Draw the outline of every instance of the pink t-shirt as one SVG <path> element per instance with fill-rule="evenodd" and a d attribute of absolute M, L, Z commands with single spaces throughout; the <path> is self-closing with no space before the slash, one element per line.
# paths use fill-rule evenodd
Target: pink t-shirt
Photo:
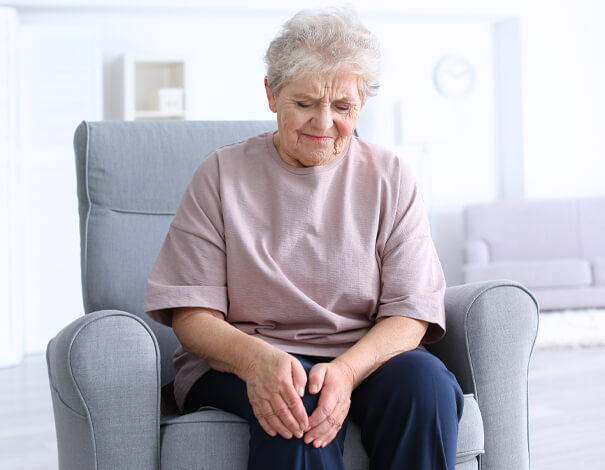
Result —
<path fill-rule="evenodd" d="M 337 357 L 365 335 L 380 316 L 404 316 L 428 321 L 430 325 L 423 342 L 435 342 L 445 333 L 444 277 L 430 234 L 429 225 L 420 193 L 410 170 L 402 160 L 388 151 L 354 137 L 339 156 L 326 165 L 298 169 L 283 162 L 274 146 L 271 132 L 217 150 L 202 161 L 187 188 L 148 280 L 145 309 L 152 318 L 170 326 L 173 308 L 195 306 L 222 311 L 230 324 L 287 352 L 329 357 Z M 177 371 L 174 385 L 177 404 L 182 408 L 188 390 L 209 368 L 207 362 L 178 347 L 174 358 Z"/>

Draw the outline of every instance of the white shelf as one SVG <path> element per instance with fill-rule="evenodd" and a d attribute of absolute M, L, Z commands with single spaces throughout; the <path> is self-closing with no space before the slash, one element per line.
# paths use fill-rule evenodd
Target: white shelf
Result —
<path fill-rule="evenodd" d="M 181 120 L 186 118 L 186 114 L 184 112 L 178 113 L 167 112 L 157 111 L 152 110 L 150 111 L 137 110 L 134 115 L 136 120 L 166 119 L 181 119 Z"/>
<path fill-rule="evenodd" d="M 165 119 L 183 120 L 187 118 L 187 71 L 186 60 L 181 57 L 174 57 L 140 56 L 124 55 L 119 62 L 122 83 L 121 110 L 121 119 L 128 120 L 142 120 Z M 166 96 L 165 91 L 171 91 L 171 101 L 161 100 L 161 96 Z"/>

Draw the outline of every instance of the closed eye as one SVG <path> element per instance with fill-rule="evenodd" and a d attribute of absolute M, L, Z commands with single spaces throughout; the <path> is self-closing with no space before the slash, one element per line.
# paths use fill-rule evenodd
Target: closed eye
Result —
<path fill-rule="evenodd" d="M 307 108 L 311 106 L 311 104 L 303 102 L 297 101 L 299 102 L 296 102 L 297 105 L 302 108 Z"/>

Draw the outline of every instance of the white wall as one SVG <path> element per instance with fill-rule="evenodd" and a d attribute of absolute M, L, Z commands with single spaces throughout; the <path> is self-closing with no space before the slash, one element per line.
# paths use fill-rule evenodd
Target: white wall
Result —
<path fill-rule="evenodd" d="M 523 94 L 526 190 L 528 198 L 550 198 L 601 195 L 605 193 L 605 2 L 584 0 L 570 2 L 535 0 L 528 3 L 526 13 L 522 19 L 522 74 Z"/>
<path fill-rule="evenodd" d="M 16 102 L 17 80 L 16 66 L 17 62 L 17 34 L 18 22 L 16 12 L 12 9 L 0 7 L 0 213 L 2 217 L 0 221 L 0 325 L 0 366 L 14 365 L 20 361 L 24 350 L 24 339 L 23 318 L 20 300 L 21 271 L 18 261 L 21 246 L 17 230 L 18 213 L 17 209 L 18 201 L 17 167 L 18 163 L 16 141 L 16 127 L 17 115 Z"/>
<path fill-rule="evenodd" d="M 384 86 L 378 99 L 368 106 L 359 127 L 366 137 L 396 149 L 413 163 L 419 174 L 429 206 L 436 241 L 451 285 L 460 281 L 462 225 L 460 213 L 464 204 L 501 197 L 553 197 L 604 194 L 605 144 L 603 139 L 605 95 L 601 89 L 605 79 L 604 5 L 596 1 L 534 0 L 530 2 L 496 0 L 436 1 L 355 1 L 366 23 L 382 37 L 385 60 Z M 83 2 L 61 2 L 72 6 L 61 9 L 28 7 L 19 11 L 20 25 L 54 27 L 58 30 L 78 28 L 97 38 L 102 69 L 105 117 L 119 117 L 113 98 L 116 89 L 114 62 L 124 53 L 148 53 L 187 55 L 191 61 L 190 118 L 195 119 L 264 119 L 273 117 L 266 107 L 262 82 L 264 71 L 262 59 L 266 46 L 282 22 L 295 11 L 321 2 L 256 0 L 252 10 L 248 2 L 233 0 L 199 2 L 150 0 L 143 9 L 135 0 L 86 2 L 113 7 L 86 9 Z M 28 304 L 28 351 L 40 351 L 68 319 L 80 315 L 78 248 L 70 125 L 61 126 L 60 142 L 46 153 L 45 161 L 26 157 L 27 224 L 28 284 L 31 293 L 41 279 L 51 274 L 58 263 L 69 291 L 53 292 L 51 287 Z M 480 79 L 474 94 L 460 101 L 445 101 L 433 93 L 431 77 L 426 75 L 442 52 L 461 52 L 475 60 Z M 46 194 L 39 189 L 46 171 L 56 186 L 55 199 L 61 206 L 65 236 L 49 256 L 47 247 L 36 244 L 36 231 L 42 230 L 46 220 L 32 204 Z M 505 113 L 501 109 L 512 102 L 501 93 L 503 70 L 512 71 L 507 90 L 516 101 Z M 56 46 L 52 51 L 61 64 L 70 64 L 71 47 Z M 70 298 L 68 310 L 59 314 L 42 308 L 56 309 L 52 296 Z M 514 122 L 502 133 L 502 113 Z M 28 116 L 37 116 L 35 102 L 29 101 Z M 44 110 L 37 125 L 52 117 Z M 16 1 L 17 6 L 47 2 Z M 81 111 L 76 120 L 94 118 Z M 36 88 L 37 75 L 26 85 Z M 39 264 L 42 274 L 34 271 Z"/>
<path fill-rule="evenodd" d="M 18 137 L 21 191 L 20 208 L 23 216 L 19 229 L 24 249 L 17 263 L 23 271 L 22 294 L 20 315 L 26 332 L 24 348 L 28 352 L 43 351 L 50 338 L 63 326 L 83 314 L 79 269 L 79 242 L 74 158 L 72 142 L 74 129 L 82 119 L 95 120 L 102 119 L 101 90 L 101 69 L 96 34 L 79 25 L 67 25 L 59 27 L 42 23 L 30 25 L 21 23 L 19 34 L 19 88 Z"/>
<path fill-rule="evenodd" d="M 495 198 L 496 167 L 493 59 L 493 23 L 487 19 L 410 19 L 400 15 L 392 16 L 373 12 L 365 23 L 380 36 L 384 58 L 383 87 L 376 101 L 367 107 L 387 111 L 375 116 L 375 124 L 368 126 L 368 118 L 361 122 L 359 128 L 363 137 L 393 148 L 405 158 L 413 161 L 422 182 L 434 229 L 434 237 L 450 284 L 460 283 L 462 224 L 460 214 L 464 204 Z M 190 119 L 273 119 L 267 107 L 263 84 L 264 70 L 263 57 L 268 43 L 291 12 L 274 11 L 238 12 L 228 15 L 223 11 L 205 11 L 185 16 L 180 12 L 151 11 L 144 15 L 134 12 L 116 12 L 111 10 L 91 13 L 78 11 L 69 14 L 29 13 L 21 16 L 23 26 L 43 25 L 47 28 L 78 28 L 96 34 L 101 45 L 104 77 L 104 97 L 105 117 L 109 119 L 121 118 L 115 99 L 120 84 L 117 64 L 123 53 L 166 56 L 176 54 L 189 58 L 190 91 L 187 98 Z M 436 91 L 433 82 L 434 65 L 447 54 L 462 55 L 471 60 L 477 71 L 477 87 L 470 96 L 458 99 L 446 99 Z M 59 133 L 66 139 L 69 133 L 66 128 Z M 372 116 L 369 108 L 364 115 Z M 71 260 L 74 272 L 78 268 Z"/>
<path fill-rule="evenodd" d="M 461 283 L 462 245 L 463 231 L 461 212 L 465 204 L 495 199 L 497 192 L 496 168 L 497 164 L 496 141 L 494 59 L 494 26 L 492 21 L 485 19 L 411 19 L 399 17 L 392 19 L 378 16 L 366 23 L 380 36 L 384 63 L 382 85 L 379 95 L 364 109 L 358 128 L 363 137 L 392 148 L 413 166 L 419 178 L 430 216 L 433 235 L 449 285 Z M 443 96 L 435 86 L 434 77 L 437 65 L 444 57 L 463 57 L 473 66 L 475 78 L 473 89 L 465 96 Z"/>

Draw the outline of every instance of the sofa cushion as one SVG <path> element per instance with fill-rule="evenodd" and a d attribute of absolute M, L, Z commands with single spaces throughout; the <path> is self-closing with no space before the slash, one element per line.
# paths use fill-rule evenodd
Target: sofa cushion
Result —
<path fill-rule="evenodd" d="M 211 468 L 215 470 L 245 470 L 248 451 L 248 426 L 245 420 L 230 413 L 210 408 L 204 408 L 197 412 L 181 416 L 164 416 L 161 427 L 161 467 L 173 470 L 200 468 Z M 457 463 L 472 462 L 479 454 L 483 453 L 484 442 L 483 425 L 478 405 L 473 395 L 465 395 L 463 416 L 460 422 L 457 450 Z M 347 470 L 368 470 L 369 460 L 362 446 L 359 428 L 354 423 L 348 423 L 344 455 Z"/>
<path fill-rule="evenodd" d="M 579 287 L 591 285 L 592 279 L 590 262 L 579 259 L 557 259 L 559 260 L 497 262 L 486 265 L 471 265 L 464 267 L 466 283 L 490 279 L 510 279 L 518 282 L 529 288 Z"/>
<path fill-rule="evenodd" d="M 584 308 L 603 308 L 605 305 L 605 285 L 597 286 L 569 288 L 545 289 L 532 289 L 532 293 L 536 298 L 541 310 L 583 309 Z"/>
<path fill-rule="evenodd" d="M 485 264 L 489 263 L 490 259 L 489 247 L 485 241 L 481 240 L 473 240 L 465 243 L 464 250 L 466 264 L 472 265 L 475 264 Z"/>
<path fill-rule="evenodd" d="M 593 260 L 593 281 L 594 285 L 599 286 L 605 286 L 605 257 L 601 257 Z M 605 241 L 602 242 L 605 244 Z"/>
<path fill-rule="evenodd" d="M 600 258 L 605 258 L 605 197 L 587 198 L 578 200 L 579 212 L 579 220 L 581 253 L 582 257 L 589 259 Z"/>
<path fill-rule="evenodd" d="M 580 239 L 578 223 L 578 205 L 576 200 L 544 200 L 542 201 L 521 201 L 488 203 L 468 206 L 464 210 L 466 237 L 467 241 L 481 240 L 488 245 L 490 256 L 490 262 L 511 261 L 523 261 L 568 258 L 580 258 Z"/>

